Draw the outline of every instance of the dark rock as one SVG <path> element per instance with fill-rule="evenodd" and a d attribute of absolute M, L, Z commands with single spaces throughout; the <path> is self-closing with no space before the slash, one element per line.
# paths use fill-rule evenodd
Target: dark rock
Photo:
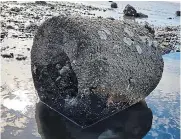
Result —
<path fill-rule="evenodd" d="M 55 7 L 53 6 L 51 6 L 50 9 L 55 9 Z"/>
<path fill-rule="evenodd" d="M 142 13 L 138 13 L 137 12 L 136 17 L 141 18 L 148 18 L 148 15 L 146 15 Z"/>
<path fill-rule="evenodd" d="M 26 38 L 28 37 L 24 34 L 20 34 L 22 35 L 18 35 L 18 38 Z"/>
<path fill-rule="evenodd" d="M 144 27 L 147 29 L 148 29 L 149 33 L 150 33 L 154 35 L 155 33 L 154 27 L 153 29 L 147 22 Z"/>
<path fill-rule="evenodd" d="M 180 52 L 179 48 L 178 50 L 177 48 L 176 52 Z"/>
<path fill-rule="evenodd" d="M 17 55 L 16 60 L 21 61 L 22 60 L 26 60 L 27 58 L 28 57 L 20 54 L 18 54 L 18 57 Z"/>
<path fill-rule="evenodd" d="M 166 19 L 173 19 L 170 17 L 168 18 Z"/>
<path fill-rule="evenodd" d="M 180 16 L 180 11 L 176 11 L 176 16 Z"/>
<path fill-rule="evenodd" d="M 39 19 L 41 18 L 37 15 L 38 16 L 32 17 L 35 19 Z"/>
<path fill-rule="evenodd" d="M 88 9 L 91 9 L 93 7 L 91 6 L 87 6 Z"/>
<path fill-rule="evenodd" d="M 6 23 L 2 21 L 0 21 L 1 28 L 4 27 L 6 27 Z"/>
<path fill-rule="evenodd" d="M 164 49 L 164 54 L 169 54 L 171 51 L 171 49 L 166 49 L 165 51 Z"/>
<path fill-rule="evenodd" d="M 9 7 L 6 5 L 2 5 L 2 9 L 7 9 Z"/>
<path fill-rule="evenodd" d="M 12 7 L 10 10 L 14 12 L 20 12 L 22 10 L 20 8 L 16 7 Z"/>
<path fill-rule="evenodd" d="M 61 6 L 65 7 L 66 5 L 65 4 L 61 4 Z"/>
<path fill-rule="evenodd" d="M 32 36 L 32 33 L 25 33 L 26 38 L 32 38 L 33 34 Z"/>
<path fill-rule="evenodd" d="M 3 47 L 1 48 L 1 52 L 6 50 L 10 47 L 8 45 L 7 47 Z"/>
<path fill-rule="evenodd" d="M 1 32 L 1 40 L 3 40 L 6 36 L 7 38 L 8 33 L 9 32 Z"/>
<path fill-rule="evenodd" d="M 12 34 L 12 37 L 17 38 L 19 36 L 16 34 Z"/>
<path fill-rule="evenodd" d="M 111 4 L 111 8 L 118 8 L 117 3 L 113 2 Z"/>
<path fill-rule="evenodd" d="M 173 31 L 173 28 L 168 26 L 166 28 L 165 26 L 165 31 L 169 32 L 167 31 Z"/>
<path fill-rule="evenodd" d="M 27 48 L 28 51 L 30 51 L 30 48 Z"/>
<path fill-rule="evenodd" d="M 137 16 L 137 12 L 135 8 L 132 6 L 128 4 L 123 11 L 124 15 L 129 16 Z"/>
<path fill-rule="evenodd" d="M 128 22 L 114 20 L 91 18 L 86 17 L 62 16 L 58 16 L 47 20 L 40 26 L 36 33 L 31 51 L 31 66 L 34 84 L 39 96 L 40 100 L 57 111 L 70 119 L 79 126 L 84 127 L 88 126 L 100 120 L 124 109 L 142 100 L 154 90 L 158 84 L 161 78 L 163 70 L 163 60 L 160 51 L 152 45 L 154 38 L 149 34 L 147 29 L 137 23 Z M 139 39 L 143 36 L 136 35 L 143 31 L 149 43 L 145 45 L 145 40 Z"/>
<path fill-rule="evenodd" d="M 114 20 L 116 20 L 112 17 L 108 17 L 107 19 Z"/>
<path fill-rule="evenodd" d="M 2 54 L 0 55 L 4 58 L 14 58 L 14 54 L 12 53 L 8 54 Z"/>
<path fill-rule="evenodd" d="M 107 1 L 110 2 L 114 2 L 112 1 Z"/>
<path fill-rule="evenodd" d="M 9 26 L 8 24 L 7 29 L 14 29 L 14 27 L 10 25 Z"/>
<path fill-rule="evenodd" d="M 45 1 L 35 1 L 35 4 L 42 5 L 46 5 L 48 3 Z"/>
<path fill-rule="evenodd" d="M 20 23 L 20 21 L 15 20 L 11 21 L 15 23 Z"/>

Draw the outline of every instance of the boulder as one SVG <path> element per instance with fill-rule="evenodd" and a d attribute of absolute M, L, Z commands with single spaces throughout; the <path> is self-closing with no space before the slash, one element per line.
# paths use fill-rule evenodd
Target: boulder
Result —
<path fill-rule="evenodd" d="M 64 16 L 60 16 L 51 18 L 47 20 L 40 26 L 36 33 L 31 51 L 31 66 L 34 84 L 41 101 L 61 114 L 74 123 L 84 128 L 93 124 L 138 102 L 146 97 L 155 89 L 161 78 L 163 70 L 163 60 L 161 54 L 156 45 L 153 44 L 154 39 L 145 27 L 141 26 L 137 23 L 126 22 L 118 20 L 102 19 L 91 17 Z"/>
<path fill-rule="evenodd" d="M 178 50 L 177 48 L 176 52 L 180 52 L 179 48 Z"/>
<path fill-rule="evenodd" d="M 124 15 L 129 16 L 137 16 L 137 12 L 135 8 L 132 6 L 128 4 L 123 11 Z"/>
<path fill-rule="evenodd" d="M 23 54 L 18 54 L 16 58 L 16 60 L 20 61 L 28 59 L 27 58 L 27 56 L 21 55 Z"/>
<path fill-rule="evenodd" d="M 180 16 L 180 11 L 176 11 L 176 16 Z"/>
<path fill-rule="evenodd" d="M 4 58 L 14 58 L 14 54 L 12 53 L 8 54 L 2 54 L 0 55 Z"/>
<path fill-rule="evenodd" d="M 148 15 L 146 15 L 142 13 L 138 13 L 137 12 L 136 17 L 141 18 L 148 18 Z"/>
<path fill-rule="evenodd" d="M 10 29 L 16 29 L 11 25 L 9 25 L 5 28 Z"/>
<path fill-rule="evenodd" d="M 111 4 L 111 8 L 118 8 L 117 3 L 113 2 Z"/>
<path fill-rule="evenodd" d="M 50 9 L 55 9 L 55 7 L 53 6 L 51 6 Z"/>
<path fill-rule="evenodd" d="M 16 7 L 12 7 L 10 10 L 14 12 L 20 12 L 21 10 L 21 8 Z"/>
<path fill-rule="evenodd" d="M 35 4 L 44 5 L 48 4 L 47 3 L 46 1 L 35 1 Z"/>
<path fill-rule="evenodd" d="M 2 30 L 0 34 L 1 36 L 0 40 L 2 40 L 6 37 L 8 36 L 8 32 L 3 31 Z"/>

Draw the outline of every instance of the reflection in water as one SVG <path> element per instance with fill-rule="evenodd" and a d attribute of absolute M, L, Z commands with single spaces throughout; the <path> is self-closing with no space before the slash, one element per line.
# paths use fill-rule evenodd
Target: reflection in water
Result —
<path fill-rule="evenodd" d="M 129 21 L 136 22 L 135 18 L 130 16 L 123 16 L 123 20 L 125 21 L 129 20 L 127 21 L 131 22 Z"/>
<path fill-rule="evenodd" d="M 177 53 L 173 53 L 167 54 L 163 56 L 164 62 L 164 71 L 162 77 L 159 84 L 155 90 L 146 98 L 146 101 L 148 105 L 152 110 L 153 114 L 153 119 L 152 128 L 149 132 L 144 139 L 180 139 L 180 52 L 175 52 Z"/>
<path fill-rule="evenodd" d="M 150 129 L 152 124 L 152 119 L 153 117 L 151 109 L 148 108 L 146 102 L 144 101 L 140 101 L 140 102 L 104 120 L 90 127 L 83 129 L 77 126 L 71 122 L 64 118 L 59 114 L 53 110 L 42 103 L 40 102 L 36 104 L 36 112 L 35 116 L 38 128 L 38 132 L 42 137 L 42 139 L 140 139 L 144 137 Z"/>

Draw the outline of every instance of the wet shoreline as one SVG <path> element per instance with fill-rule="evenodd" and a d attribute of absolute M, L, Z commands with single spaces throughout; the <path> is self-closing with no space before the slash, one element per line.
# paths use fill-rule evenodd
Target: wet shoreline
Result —
<path fill-rule="evenodd" d="M 35 110 L 35 104 L 38 100 L 34 87 L 31 74 L 30 67 L 30 52 L 33 42 L 33 38 L 38 27 L 41 23 L 47 19 L 60 14 L 79 14 L 83 16 L 98 16 L 98 18 L 103 18 L 101 15 L 107 12 L 111 12 L 113 9 L 105 7 L 101 8 L 79 4 L 72 3 L 68 2 L 52 2 L 48 4 L 44 5 L 39 5 L 32 3 L 1 2 L 1 6 L 2 12 L 0 21 L 2 26 L 1 31 L 2 44 L 1 49 L 2 56 L 1 57 L 2 66 L 1 73 L 2 77 L 1 86 L 1 91 L 2 105 L 1 103 L 2 121 L 1 128 L 2 138 L 12 137 L 17 139 L 22 132 L 26 132 L 24 136 L 25 138 L 28 131 L 30 135 L 28 138 L 40 138 L 40 135 L 38 133 L 34 118 Z M 163 54 L 179 51 L 180 47 L 180 26 L 174 26 L 168 27 L 159 27 L 155 28 L 156 33 L 156 37 L 159 41 L 161 49 L 163 50 Z M 31 123 L 29 127 L 27 128 L 26 127 L 28 123 Z M 32 130 L 27 129 L 29 128 Z"/>

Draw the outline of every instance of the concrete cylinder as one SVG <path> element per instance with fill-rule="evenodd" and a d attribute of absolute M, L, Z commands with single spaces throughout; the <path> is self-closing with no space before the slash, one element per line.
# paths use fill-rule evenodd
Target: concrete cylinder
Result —
<path fill-rule="evenodd" d="M 43 102 L 78 125 L 86 127 L 99 121 L 142 100 L 154 90 L 161 78 L 163 70 L 163 60 L 154 40 L 153 36 L 149 33 L 147 29 L 137 23 L 134 23 L 117 20 L 102 19 L 85 17 L 59 16 L 47 20 L 40 26 L 35 36 L 31 52 L 32 72 L 35 87 L 42 102 Z"/>

